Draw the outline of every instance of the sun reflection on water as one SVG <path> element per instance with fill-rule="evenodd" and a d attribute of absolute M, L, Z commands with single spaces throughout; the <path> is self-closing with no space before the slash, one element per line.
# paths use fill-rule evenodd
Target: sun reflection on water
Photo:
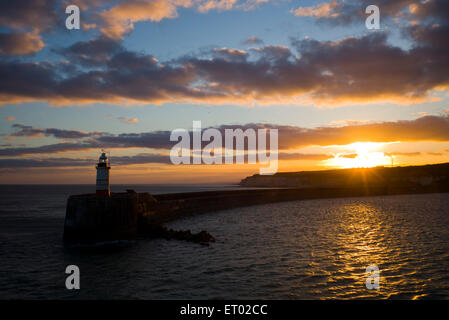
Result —
<path fill-rule="evenodd" d="M 333 272 L 329 275 L 326 290 L 328 294 L 336 298 L 375 298 L 379 297 L 394 298 L 400 298 L 404 296 L 411 299 L 419 297 L 413 288 L 426 286 L 425 279 L 410 281 L 406 280 L 416 272 L 408 263 L 408 253 L 412 254 L 412 249 L 410 245 L 398 232 L 401 228 L 402 221 L 398 220 L 376 206 L 361 201 L 356 203 L 342 205 L 334 216 L 335 222 L 332 226 L 326 225 L 325 229 L 320 231 L 328 245 L 328 263 L 333 266 Z M 380 290 L 366 290 L 365 295 L 360 295 L 361 288 L 365 287 L 365 282 L 368 275 L 364 271 L 368 265 L 377 265 L 380 269 Z"/>

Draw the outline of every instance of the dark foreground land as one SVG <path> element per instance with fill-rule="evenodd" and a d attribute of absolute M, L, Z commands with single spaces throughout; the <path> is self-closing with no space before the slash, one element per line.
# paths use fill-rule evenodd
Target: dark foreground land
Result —
<path fill-rule="evenodd" d="M 449 164 L 408 167 L 352 169 L 293 173 L 283 173 L 272 176 L 255 176 L 242 180 L 241 185 L 268 187 L 266 181 L 272 181 L 276 188 L 266 189 L 199 192 L 191 193 L 165 194 L 153 196 L 147 193 L 137 193 L 131 190 L 125 193 L 114 193 L 110 196 L 82 195 L 72 196 L 68 199 L 64 233 L 65 241 L 71 243 L 85 243 L 134 238 L 138 236 L 153 237 L 161 237 L 169 239 L 181 239 L 203 243 L 213 241 L 213 237 L 206 232 L 192 234 L 188 231 L 176 231 L 166 229 L 163 224 L 180 218 L 201 213 L 247 206 L 287 201 L 329 198 L 428 193 L 440 193 L 449 192 Z"/>

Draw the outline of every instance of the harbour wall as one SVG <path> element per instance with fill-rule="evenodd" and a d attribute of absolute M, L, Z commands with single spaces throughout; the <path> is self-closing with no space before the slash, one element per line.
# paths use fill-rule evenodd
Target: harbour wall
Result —
<path fill-rule="evenodd" d="M 449 183 L 443 183 L 424 186 L 420 185 L 402 187 L 385 185 L 380 187 L 359 186 L 348 188 L 307 188 L 263 189 L 201 192 L 155 195 L 153 196 L 147 193 L 137 193 L 131 190 L 125 193 L 112 193 L 111 196 L 81 195 L 72 196 L 68 198 L 64 230 L 64 240 L 68 243 L 91 243 L 116 240 L 134 239 L 141 235 L 141 230 L 158 230 L 150 226 L 160 226 L 168 222 L 185 217 L 203 213 L 248 206 L 288 201 L 331 198 L 427 193 L 444 192 L 449 192 Z"/>

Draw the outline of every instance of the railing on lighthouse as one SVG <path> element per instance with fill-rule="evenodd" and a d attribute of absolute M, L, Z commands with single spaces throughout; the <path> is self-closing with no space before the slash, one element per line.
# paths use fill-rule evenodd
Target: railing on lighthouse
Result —
<path fill-rule="evenodd" d="M 110 168 L 108 159 L 105 152 L 102 152 L 102 153 L 96 166 L 97 171 L 96 182 L 96 195 L 103 196 L 109 196 L 110 194 L 109 172 Z"/>

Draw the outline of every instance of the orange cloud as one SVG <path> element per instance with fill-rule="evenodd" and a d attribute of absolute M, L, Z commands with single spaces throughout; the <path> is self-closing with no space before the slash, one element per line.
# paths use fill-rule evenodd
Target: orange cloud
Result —
<path fill-rule="evenodd" d="M 222 11 L 237 8 L 245 10 L 249 10 L 253 9 L 262 3 L 267 2 L 271 0 L 248 0 L 244 1 L 234 0 L 146 0 L 131 0 L 121 2 L 117 5 L 107 10 L 102 11 L 98 16 L 102 22 L 100 30 L 103 34 L 113 39 L 123 39 L 124 35 L 132 31 L 136 22 L 147 21 L 158 22 L 164 19 L 169 19 L 178 17 L 177 7 L 182 7 L 186 8 L 195 7 L 197 11 L 204 13 L 214 10 Z M 90 27 L 94 27 L 94 24 L 89 24 Z"/>
<path fill-rule="evenodd" d="M 0 55 L 24 55 L 33 54 L 41 50 L 45 45 L 41 38 L 37 29 L 36 28 L 33 32 L 23 33 L 16 32 L 12 33 L 0 33 Z"/>
<path fill-rule="evenodd" d="M 332 1 L 328 3 L 322 3 L 314 6 L 304 7 L 300 7 L 295 10 L 291 10 L 295 15 L 296 16 L 302 16 L 322 18 L 334 18 L 339 16 L 339 13 L 335 10 L 338 6 L 338 2 L 336 1 Z"/>
<path fill-rule="evenodd" d="M 118 119 L 123 123 L 131 124 L 134 123 L 138 123 L 138 118 L 133 118 L 119 117 Z"/>
<path fill-rule="evenodd" d="M 237 2 L 237 0 L 209 0 L 202 2 L 198 7 L 198 11 L 201 12 L 207 12 L 211 10 L 230 10 Z"/>
<path fill-rule="evenodd" d="M 185 1 L 179 0 L 175 1 L 157 0 L 148 1 L 138 0 L 134 0 L 121 3 L 108 10 L 103 11 L 99 15 L 103 23 L 103 25 L 100 29 L 102 33 L 111 38 L 116 39 L 123 39 L 123 35 L 128 33 L 134 29 L 134 23 L 141 21 L 149 21 L 158 22 L 164 19 L 177 17 L 177 6 L 182 6 L 186 7 L 191 5 L 191 1 L 187 0 Z"/>

